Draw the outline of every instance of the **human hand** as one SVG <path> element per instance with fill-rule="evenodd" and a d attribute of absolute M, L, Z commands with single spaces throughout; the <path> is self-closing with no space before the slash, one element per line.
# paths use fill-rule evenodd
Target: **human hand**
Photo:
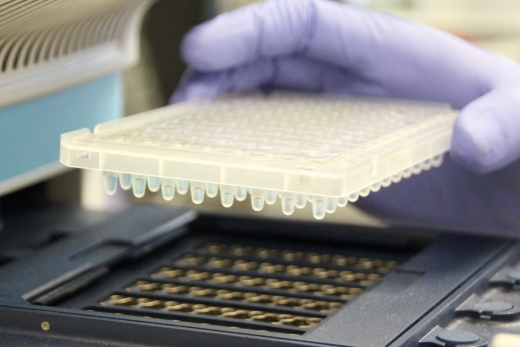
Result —
<path fill-rule="evenodd" d="M 462 109 L 454 127 L 451 155 L 441 167 L 400 182 L 360 200 L 358 204 L 368 211 L 398 223 L 494 233 L 514 233 L 520 222 L 520 68 L 517 64 L 443 32 L 379 13 L 366 11 L 327 1 L 311 0 L 281 0 L 255 4 L 221 16 L 192 30 L 183 41 L 182 55 L 191 68 L 173 98 L 174 102 L 201 97 L 213 97 L 224 92 L 238 92 L 259 89 L 292 89 L 334 94 L 379 96 L 449 102 L 453 107 Z"/>

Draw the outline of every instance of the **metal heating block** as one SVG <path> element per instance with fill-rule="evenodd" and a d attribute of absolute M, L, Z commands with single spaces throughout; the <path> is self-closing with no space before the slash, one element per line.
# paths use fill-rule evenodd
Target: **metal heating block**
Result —
<path fill-rule="evenodd" d="M 116 291 L 96 305 L 90 305 L 85 308 L 91 310 L 217 325 L 294 334 L 303 334 L 366 289 L 380 280 L 385 274 L 397 265 L 396 261 L 384 254 L 375 257 L 369 253 L 333 254 L 297 251 L 293 250 L 212 243 L 207 243 L 163 264 L 156 270 L 137 278 L 135 282 Z"/>
<path fill-rule="evenodd" d="M 22 340 L 28 346 L 108 346 L 139 346 L 281 346 L 450 347 L 449 336 L 472 336 L 468 347 L 486 346 L 495 332 L 517 332 L 520 313 L 520 296 L 514 276 L 520 265 L 520 248 L 516 242 L 504 239 L 435 234 L 431 231 L 398 228 L 376 229 L 330 224 L 205 215 L 197 216 L 193 211 L 142 205 L 119 214 L 96 219 L 91 213 L 69 211 L 59 214 L 54 211 L 24 219 L 5 220 L 10 243 L 4 243 L 0 254 L 5 261 L 0 267 L 0 336 L 4 346 L 19 346 Z M 34 229 L 34 241 L 24 239 L 20 230 Z M 23 252 L 17 245 L 35 244 Z M 58 214 L 62 219 L 59 224 L 54 220 Z"/>

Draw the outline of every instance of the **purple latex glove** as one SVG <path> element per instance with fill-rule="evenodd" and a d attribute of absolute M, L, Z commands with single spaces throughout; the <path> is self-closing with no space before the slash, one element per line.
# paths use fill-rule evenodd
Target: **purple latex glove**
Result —
<path fill-rule="evenodd" d="M 450 102 L 453 107 L 462 109 L 454 128 L 451 155 L 441 168 L 430 170 L 363 198 L 358 204 L 368 211 L 397 223 L 491 233 L 520 235 L 520 66 L 512 62 L 441 31 L 415 24 L 384 14 L 362 10 L 324 0 L 279 0 L 251 5 L 221 16 L 192 30 L 183 41 L 182 55 L 191 68 L 173 97 L 174 102 L 201 97 L 213 97 L 224 92 L 236 92 L 258 89 L 293 89 L 347 95 L 366 95 Z"/>

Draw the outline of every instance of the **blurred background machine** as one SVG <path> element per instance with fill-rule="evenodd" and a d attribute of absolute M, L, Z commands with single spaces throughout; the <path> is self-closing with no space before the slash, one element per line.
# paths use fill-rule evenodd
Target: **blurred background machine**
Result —
<path fill-rule="evenodd" d="M 267 208 L 262 216 L 247 216 L 251 204 L 245 201 L 224 212 L 216 202 L 198 213 L 190 202 L 175 198 L 175 206 L 149 194 L 149 201 L 138 201 L 123 192 L 110 198 L 104 194 L 100 175 L 68 170 L 57 163 L 61 133 L 165 105 L 185 69 L 177 53 L 182 34 L 203 20 L 246 3 L 242 1 L 53 0 L 0 0 L 0 306 L 0 339 L 2 346 L 206 346 L 458 346 L 486 346 L 496 332 L 520 333 L 520 245 L 515 240 L 438 233 L 431 230 L 392 228 L 350 207 L 317 224 L 303 218 L 309 210 L 280 221 L 280 207 Z M 399 1 L 347 1 L 354 5 L 383 10 L 444 29 L 517 60 L 520 56 L 518 13 L 520 9 L 516 1 Z"/>

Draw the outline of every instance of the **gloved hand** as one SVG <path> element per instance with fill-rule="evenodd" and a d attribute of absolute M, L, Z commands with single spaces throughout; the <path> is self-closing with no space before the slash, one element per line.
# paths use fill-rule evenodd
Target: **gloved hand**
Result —
<path fill-rule="evenodd" d="M 190 69 L 171 101 L 175 102 L 200 97 L 213 97 L 224 92 L 237 92 L 258 89 L 293 89 L 347 95 L 368 95 L 450 102 L 453 107 L 462 109 L 454 128 L 451 155 L 442 166 L 400 182 L 360 200 L 359 205 L 370 212 L 399 223 L 520 236 L 520 93 L 520 67 L 515 63 L 441 31 L 415 24 L 381 13 L 362 10 L 324 0 L 281 0 L 255 4 L 221 16 L 195 28 L 186 36 L 182 46 L 182 54 Z"/>

